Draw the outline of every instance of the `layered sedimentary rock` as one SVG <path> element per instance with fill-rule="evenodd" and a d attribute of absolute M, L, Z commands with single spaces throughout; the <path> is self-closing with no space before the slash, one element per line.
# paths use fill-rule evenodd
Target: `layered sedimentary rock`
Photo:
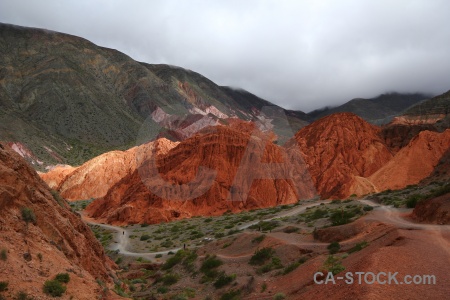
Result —
<path fill-rule="evenodd" d="M 345 198 L 355 191 L 353 187 L 356 181 L 362 181 L 357 177 L 368 177 L 392 159 L 392 154 L 379 136 L 379 128 L 368 123 L 356 115 L 349 113 L 340 113 L 325 117 L 301 129 L 294 137 L 299 144 L 318 192 L 323 198 Z M 366 193 L 360 190 L 359 194 Z"/>
<path fill-rule="evenodd" d="M 393 159 L 368 178 L 376 187 L 378 191 L 389 189 L 399 189 L 412 184 L 416 184 L 431 174 L 441 158 L 447 152 L 450 147 L 450 128 L 441 133 L 426 131 L 421 132 L 405 147 L 398 152 Z"/>
<path fill-rule="evenodd" d="M 87 225 L 83 223 L 79 215 L 72 212 L 64 200 L 53 196 L 48 187 L 31 167 L 17 154 L 5 145 L 0 144 L 0 249 L 4 250 L 6 258 L 0 262 L 0 280 L 9 282 L 9 294 L 14 295 L 20 291 L 24 291 L 31 295 L 46 299 L 42 291 L 44 282 L 53 278 L 56 274 L 70 271 L 70 281 L 67 286 L 67 294 L 79 299 L 94 299 L 102 293 L 102 289 L 95 280 L 97 279 L 112 285 L 112 269 L 113 264 L 105 254 L 103 248 Z"/>
<path fill-rule="evenodd" d="M 40 174 L 49 186 L 57 190 L 66 200 L 82 200 L 101 197 L 105 196 L 109 189 L 120 180 L 131 173 L 136 169 L 136 151 L 146 151 L 158 154 L 163 154 L 178 144 L 163 138 L 125 151 L 114 151 L 108 152 L 92 159 L 77 168 L 66 166 L 57 167 L 47 173 Z"/>
<path fill-rule="evenodd" d="M 47 183 L 50 188 L 54 189 L 58 189 L 61 183 L 65 180 L 67 176 L 74 172 L 77 168 L 69 165 L 57 165 L 49 171 L 45 173 L 39 172 L 38 173 L 43 180 Z"/>
<path fill-rule="evenodd" d="M 229 127 L 223 126 L 212 127 L 182 142 L 166 154 L 156 158 L 145 151 L 139 151 L 137 154 L 140 167 L 121 180 L 108 192 L 106 196 L 95 201 L 86 209 L 89 215 L 98 219 L 103 219 L 109 223 L 123 224 L 128 223 L 153 223 L 198 215 L 219 215 L 229 210 L 236 211 L 293 203 L 301 199 L 313 197 L 315 193 L 314 186 L 298 149 L 293 148 L 286 150 L 272 143 L 271 135 L 263 134 L 248 123 Z"/>

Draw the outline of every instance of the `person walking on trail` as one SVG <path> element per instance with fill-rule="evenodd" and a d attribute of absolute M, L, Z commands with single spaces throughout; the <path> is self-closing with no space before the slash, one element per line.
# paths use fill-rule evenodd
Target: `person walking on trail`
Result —
<path fill-rule="evenodd" d="M 124 232 L 123 230 L 123 234 L 124 236 Z"/>

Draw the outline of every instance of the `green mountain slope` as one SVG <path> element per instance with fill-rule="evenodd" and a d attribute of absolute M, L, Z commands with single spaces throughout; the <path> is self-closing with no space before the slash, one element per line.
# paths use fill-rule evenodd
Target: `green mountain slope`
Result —
<path fill-rule="evenodd" d="M 405 111 L 403 115 L 411 116 L 434 115 L 446 115 L 450 114 L 450 91 L 447 92 L 427 100 L 421 102 L 416 105 Z"/>
<path fill-rule="evenodd" d="M 182 139 L 205 126 L 211 125 L 229 117 L 237 117 L 248 120 L 257 116 L 261 107 L 272 104 L 249 93 L 219 86 L 200 74 L 177 67 L 141 63 L 116 50 L 100 47 L 80 37 L 38 29 L 0 24 L 0 140 L 20 143 L 38 158 L 46 164 L 66 163 L 77 164 L 108 150 L 128 148 L 135 144 L 139 129 L 147 118 L 174 133 L 173 137 Z M 287 112 L 295 126 L 307 124 L 309 118 L 302 112 Z"/>

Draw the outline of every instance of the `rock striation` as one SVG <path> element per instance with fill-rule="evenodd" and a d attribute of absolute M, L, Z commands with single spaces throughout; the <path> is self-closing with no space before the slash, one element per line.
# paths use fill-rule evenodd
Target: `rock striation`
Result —
<path fill-rule="evenodd" d="M 395 156 L 394 158 L 373 174 L 368 178 L 376 188 L 376 190 L 381 191 L 388 189 L 400 189 L 410 185 L 417 184 L 422 180 L 430 175 L 438 164 L 440 160 L 450 147 L 450 128 L 442 133 L 427 131 L 423 131 L 413 138 L 407 146 L 402 148 Z"/>
<path fill-rule="evenodd" d="M 0 279 L 10 282 L 8 293 L 14 295 L 20 291 L 24 291 L 41 299 L 47 299 L 42 291 L 44 282 L 53 278 L 56 274 L 70 272 L 70 280 L 66 293 L 78 299 L 94 299 L 103 293 L 103 288 L 98 285 L 97 279 L 108 285 L 112 285 L 114 263 L 106 256 L 102 246 L 87 225 L 82 221 L 80 216 L 72 212 L 66 202 L 56 194 L 52 194 L 48 187 L 26 161 L 5 144 L 0 144 L 0 249 L 6 253 L 6 259 L 0 261 Z M 23 213 L 27 211 L 25 218 Z"/>
<path fill-rule="evenodd" d="M 220 215 L 228 211 L 233 212 L 296 202 L 300 199 L 310 198 L 315 195 L 315 188 L 298 149 L 284 149 L 272 143 L 269 137 L 258 130 L 243 130 L 242 127 L 252 127 L 251 122 L 239 125 L 211 127 L 184 141 L 156 159 L 144 151 L 138 153 L 139 168 L 125 177 L 112 187 L 105 196 L 95 201 L 86 208 L 90 216 L 112 224 L 153 223 L 201 215 Z"/>
<path fill-rule="evenodd" d="M 338 113 L 323 118 L 303 128 L 295 134 L 295 138 L 300 147 L 318 193 L 324 198 L 345 198 L 354 192 L 353 185 L 363 177 L 370 176 L 390 160 L 393 156 L 379 135 L 379 128 L 368 123 L 361 118 L 351 113 Z"/>

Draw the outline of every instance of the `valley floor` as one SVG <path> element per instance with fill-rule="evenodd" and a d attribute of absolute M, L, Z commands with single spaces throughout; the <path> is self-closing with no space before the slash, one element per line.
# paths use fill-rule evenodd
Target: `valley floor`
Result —
<path fill-rule="evenodd" d="M 104 244 L 110 251 L 111 256 L 123 267 L 122 280 L 129 285 L 124 288 L 137 299 L 172 299 L 176 296 L 193 295 L 188 291 L 195 290 L 194 299 L 217 299 L 262 299 L 309 299 L 313 298 L 352 299 L 409 299 L 444 299 L 450 292 L 450 287 L 447 283 L 450 258 L 450 225 L 417 224 L 408 218 L 412 210 L 377 204 L 369 199 L 344 201 L 309 201 L 293 205 L 207 218 L 196 218 L 155 225 L 137 225 L 122 227 L 94 223 L 85 217 Z M 331 257 L 335 259 L 334 265 L 343 267 L 342 274 L 361 272 L 399 272 L 398 279 L 406 275 L 430 275 L 437 279 L 434 285 L 406 285 L 358 284 L 348 285 L 341 281 L 335 284 L 319 285 L 314 282 L 314 274 L 318 271 L 326 272 L 330 270 L 327 260 Z M 213 277 L 201 270 L 211 258 L 219 260 L 220 264 Z M 260 249 L 273 248 L 269 258 L 256 265 L 251 263 Z M 352 215 L 348 221 L 357 220 L 340 226 L 330 226 L 340 224 L 333 216 L 356 212 L 361 213 Z M 332 241 L 339 241 L 339 250 L 330 255 L 330 245 Z M 168 284 L 163 279 L 174 275 L 173 283 Z M 187 263 L 184 255 L 195 257 L 194 261 Z M 176 257 L 181 257 L 177 263 L 168 267 L 169 262 L 177 261 Z M 185 245 L 187 249 L 174 254 Z M 219 284 L 224 281 L 225 289 Z"/>

